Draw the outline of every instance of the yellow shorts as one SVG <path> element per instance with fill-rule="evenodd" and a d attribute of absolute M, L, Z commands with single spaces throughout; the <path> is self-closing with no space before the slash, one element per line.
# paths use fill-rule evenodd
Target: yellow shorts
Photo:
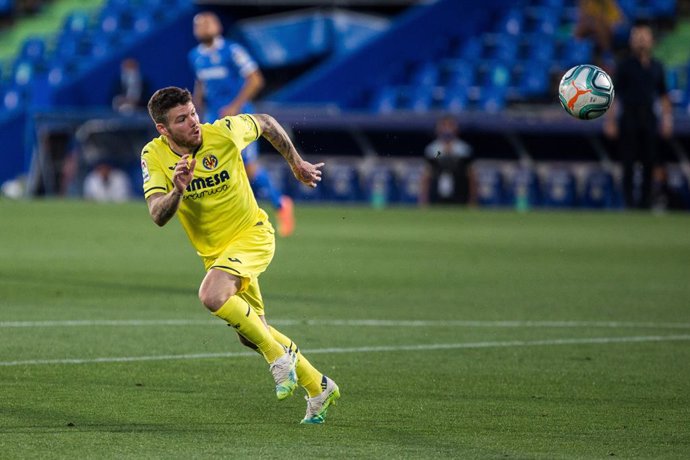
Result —
<path fill-rule="evenodd" d="M 258 315 L 264 315 L 264 306 L 258 280 L 258 276 L 267 269 L 274 255 L 275 245 L 274 229 L 267 218 L 244 231 L 228 244 L 218 257 L 202 257 L 206 271 L 213 269 L 221 270 L 238 277 L 242 279 L 242 284 L 238 296 L 248 302 Z"/>

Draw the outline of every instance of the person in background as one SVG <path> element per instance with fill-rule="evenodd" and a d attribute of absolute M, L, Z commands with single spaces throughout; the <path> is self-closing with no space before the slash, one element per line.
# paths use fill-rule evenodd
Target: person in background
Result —
<path fill-rule="evenodd" d="M 624 20 L 624 16 L 616 0 L 578 0 L 578 16 L 574 31 L 574 36 L 579 39 L 590 38 L 595 42 L 595 60 L 599 66 L 608 67 L 608 63 L 613 62 L 613 52 L 614 32 L 616 28 L 622 24 Z"/>
<path fill-rule="evenodd" d="M 457 121 L 454 116 L 446 115 L 438 120 L 436 126 L 436 139 L 425 148 L 425 156 L 428 166 L 424 176 L 420 198 L 421 204 L 432 203 L 466 204 L 474 202 L 474 182 L 471 169 L 472 155 L 472 150 L 471 146 L 459 138 L 459 130 Z"/>
<path fill-rule="evenodd" d="M 127 58 L 121 62 L 120 74 L 116 86 L 115 95 L 112 101 L 113 109 L 122 113 L 130 113 L 138 109 L 144 108 L 146 104 L 148 95 L 146 82 L 141 73 L 138 61 L 132 58 Z"/>
<path fill-rule="evenodd" d="M 664 169 L 658 158 L 657 151 L 657 135 L 659 131 L 663 138 L 668 139 L 673 135 L 673 112 L 665 81 L 665 73 L 663 64 L 652 56 L 654 42 L 652 28 L 643 24 L 632 27 L 629 41 L 630 54 L 618 63 L 613 77 L 616 103 L 612 107 L 604 122 L 604 134 L 617 142 L 623 166 L 623 190 L 625 205 L 630 208 L 650 209 L 654 200 L 663 198 L 652 196 L 653 176 L 662 181 L 664 177 Z M 642 168 L 642 180 L 639 194 L 635 194 L 635 166 L 638 161 Z M 660 125 L 655 110 L 656 102 L 660 102 L 661 116 Z M 657 190 L 664 189 L 662 184 Z"/>
<path fill-rule="evenodd" d="M 131 182 L 127 174 L 120 170 L 115 168 L 107 162 L 101 162 L 95 166 L 93 170 L 87 175 L 84 181 L 84 198 L 99 202 L 124 202 L 131 198 Z"/>
<path fill-rule="evenodd" d="M 237 43 L 224 39 L 222 35 L 222 25 L 218 16 L 210 12 L 203 12 L 196 15 L 193 20 L 194 34 L 200 44 L 189 52 L 189 62 L 195 74 L 194 101 L 202 116 L 202 121 L 210 123 L 224 117 L 253 112 L 252 101 L 264 86 L 264 78 L 257 64 L 242 46 Z M 293 234 L 295 223 L 292 200 L 274 187 L 265 169 L 261 168 L 258 161 L 258 143 L 251 143 L 242 152 L 242 158 L 253 189 L 258 194 L 260 193 L 268 197 L 273 207 L 277 210 L 278 232 L 282 237 Z"/>

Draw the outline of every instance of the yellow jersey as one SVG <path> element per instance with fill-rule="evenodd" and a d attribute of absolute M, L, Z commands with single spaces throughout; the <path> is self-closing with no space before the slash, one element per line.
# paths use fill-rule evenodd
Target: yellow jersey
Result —
<path fill-rule="evenodd" d="M 249 144 L 259 138 L 261 131 L 255 118 L 247 114 L 234 116 L 222 118 L 214 122 L 201 125 L 202 144 L 193 156 L 197 161 L 192 180 L 184 192 L 177 215 L 188 237 L 199 255 L 203 257 L 212 257 L 218 255 L 242 231 L 267 218 L 266 213 L 259 208 L 250 185 L 240 153 Z M 144 195 L 147 199 L 155 193 L 168 193 L 174 188 L 172 178 L 175 167 L 181 156 L 170 148 L 165 136 L 160 136 L 147 144 L 142 150 L 141 161 Z"/>

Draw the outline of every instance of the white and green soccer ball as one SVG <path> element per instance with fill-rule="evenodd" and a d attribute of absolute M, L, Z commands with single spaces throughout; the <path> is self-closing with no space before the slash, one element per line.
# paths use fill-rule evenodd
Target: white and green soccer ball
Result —
<path fill-rule="evenodd" d="M 562 106 L 573 117 L 584 120 L 590 120 L 602 116 L 612 105 L 614 98 L 614 89 L 612 81 L 609 75 L 599 67 L 588 64 L 582 64 L 569 69 L 563 76 L 559 85 L 559 99 Z"/>

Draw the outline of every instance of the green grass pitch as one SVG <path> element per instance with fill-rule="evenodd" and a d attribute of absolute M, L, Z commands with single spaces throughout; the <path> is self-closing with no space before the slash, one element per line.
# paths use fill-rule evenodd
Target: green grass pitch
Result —
<path fill-rule="evenodd" d="M 297 207 L 298 227 L 294 237 L 278 240 L 275 259 L 261 279 L 269 319 L 296 341 L 316 366 L 339 382 L 343 396 L 323 426 L 299 426 L 306 407 L 301 393 L 286 401 L 276 402 L 266 364 L 241 346 L 230 329 L 204 311 L 195 295 L 204 270 L 176 221 L 160 230 L 151 222 L 143 202 L 109 206 L 77 202 L 0 202 L 0 457 L 5 458 L 583 458 L 690 458 L 690 216 L 625 213 L 581 213 L 392 209 L 380 211 L 353 207 Z"/>

